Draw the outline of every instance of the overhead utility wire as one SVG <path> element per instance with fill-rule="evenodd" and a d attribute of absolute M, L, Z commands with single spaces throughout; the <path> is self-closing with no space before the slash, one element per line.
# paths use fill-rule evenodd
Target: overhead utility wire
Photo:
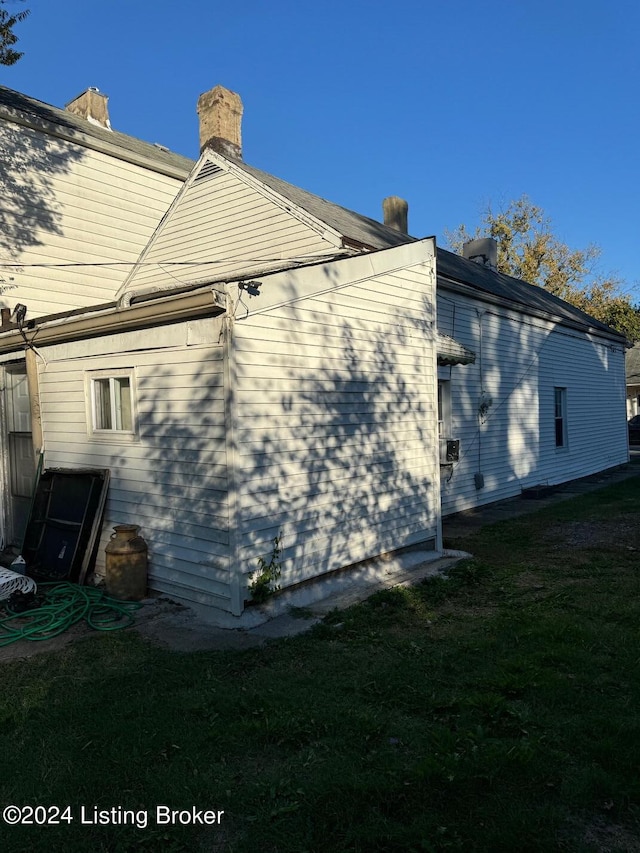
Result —
<path fill-rule="evenodd" d="M 24 263 L 0 261 L 0 268 L 24 269 L 29 268 L 58 268 L 81 267 L 102 267 L 125 266 L 131 267 L 150 266 L 201 266 L 230 263 L 228 259 L 220 259 L 218 260 L 183 261 L 140 261 L 126 262 L 122 261 L 96 262 L 41 263 Z M 318 259 L 323 256 L 309 255 L 286 258 L 239 258 L 236 262 L 266 263 L 301 262 Z"/>

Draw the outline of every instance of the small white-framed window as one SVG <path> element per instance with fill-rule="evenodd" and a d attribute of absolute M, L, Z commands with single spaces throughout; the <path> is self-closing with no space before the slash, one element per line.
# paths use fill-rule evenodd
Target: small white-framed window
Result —
<path fill-rule="evenodd" d="M 567 389 L 563 387 L 554 387 L 554 411 L 555 433 L 555 444 L 556 448 L 563 448 L 567 447 Z"/>
<path fill-rule="evenodd" d="M 135 378 L 133 369 L 91 371 L 86 374 L 86 388 L 88 407 L 89 432 L 95 438 L 114 440 L 136 437 L 137 430 L 135 403 Z"/>

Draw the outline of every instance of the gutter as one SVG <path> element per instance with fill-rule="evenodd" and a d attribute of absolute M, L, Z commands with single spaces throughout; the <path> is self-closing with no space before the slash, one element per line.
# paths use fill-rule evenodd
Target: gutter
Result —
<path fill-rule="evenodd" d="M 152 326 L 164 325 L 207 316 L 217 316 L 225 312 L 225 299 L 223 294 L 211 287 L 169 297 L 166 293 L 159 293 L 156 299 L 151 298 L 127 308 L 113 307 L 97 311 L 87 311 L 80 315 L 61 317 L 49 320 L 43 318 L 41 322 L 33 321 L 21 329 L 15 328 L 0 334 L 0 354 L 20 351 L 32 345 L 44 346 L 95 337 L 110 333 L 132 331 Z"/>

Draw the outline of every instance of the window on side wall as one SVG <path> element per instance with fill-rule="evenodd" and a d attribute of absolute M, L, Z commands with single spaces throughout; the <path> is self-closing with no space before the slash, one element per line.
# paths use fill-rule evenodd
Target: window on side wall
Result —
<path fill-rule="evenodd" d="M 91 372 L 87 374 L 87 389 L 89 431 L 92 437 L 109 440 L 131 439 L 135 438 L 137 430 L 135 411 L 135 388 L 134 373 L 132 369 Z"/>
<path fill-rule="evenodd" d="M 450 380 L 438 380 L 438 434 L 440 439 L 451 438 L 451 384 Z"/>
<path fill-rule="evenodd" d="M 454 463 L 459 461 L 459 441 L 452 437 L 452 417 L 451 384 L 450 380 L 438 380 L 438 426 L 439 448 L 440 464 L 450 466 Z"/>
<path fill-rule="evenodd" d="M 555 436 L 555 444 L 556 448 L 563 448 L 567 446 L 567 416 L 566 393 L 566 388 L 560 387 L 554 387 L 554 394 Z"/>

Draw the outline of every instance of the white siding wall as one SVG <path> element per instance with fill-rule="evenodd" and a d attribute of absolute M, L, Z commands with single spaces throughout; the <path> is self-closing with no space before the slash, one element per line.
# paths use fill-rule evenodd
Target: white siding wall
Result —
<path fill-rule="evenodd" d="M 217 343 L 221 321 L 201 320 L 194 324 L 185 324 L 44 349 L 48 364 L 40 370 L 42 416 L 45 427 L 46 467 L 103 467 L 111 469 L 110 490 L 97 568 L 100 573 L 104 564 L 104 547 L 114 523 L 138 523 L 150 549 L 150 587 L 189 600 L 229 610 L 228 504 L 224 417 L 223 358 L 221 345 L 188 345 L 191 338 L 202 340 L 204 335 Z M 134 367 L 137 390 L 139 440 L 132 443 L 92 440 L 88 434 L 85 377 L 87 371 Z M 116 342 L 122 351 L 117 354 L 109 351 Z"/>
<path fill-rule="evenodd" d="M 257 569 L 259 556 L 269 558 L 273 536 L 281 535 L 284 549 L 282 587 L 387 551 L 428 540 L 439 540 L 439 493 L 436 426 L 433 268 L 425 267 L 399 270 L 245 316 L 240 312 L 234 328 L 236 461 L 238 475 L 239 565 L 247 577 Z"/>
<path fill-rule="evenodd" d="M 206 282 L 214 277 L 229 273 L 280 266 L 283 258 L 300 257 L 328 251 L 332 245 L 313 229 L 233 175 L 206 161 L 186 186 L 184 192 L 159 228 L 152 242 L 141 259 L 142 263 L 123 288 L 123 292 L 155 286 L 171 286 L 180 283 Z M 177 260 L 181 265 L 170 265 Z"/>
<path fill-rule="evenodd" d="M 438 301 L 439 329 L 454 336 L 477 354 L 475 365 L 451 367 L 452 413 L 452 438 L 460 438 L 460 461 L 442 472 L 443 515 L 519 494 L 522 488 L 544 483 L 557 484 L 627 462 L 625 410 L 624 357 L 621 347 L 564 327 L 468 299 L 440 286 Z M 554 418 L 554 387 L 566 388 L 568 446 L 556 448 Z M 483 421 L 477 414 L 483 389 L 492 402 Z M 482 473 L 485 487 L 476 490 L 474 474 Z"/>
<path fill-rule="evenodd" d="M 28 318 L 111 301 L 180 188 L 183 182 L 101 153 L 6 122 L 0 122 L 0 287 L 5 289 L 0 298 L 0 305 L 12 308 L 18 301 L 27 304 Z M 2 263 L 20 263 L 20 267 L 3 267 Z M 84 266 L 54 266 L 66 264 L 88 264 Z"/>

